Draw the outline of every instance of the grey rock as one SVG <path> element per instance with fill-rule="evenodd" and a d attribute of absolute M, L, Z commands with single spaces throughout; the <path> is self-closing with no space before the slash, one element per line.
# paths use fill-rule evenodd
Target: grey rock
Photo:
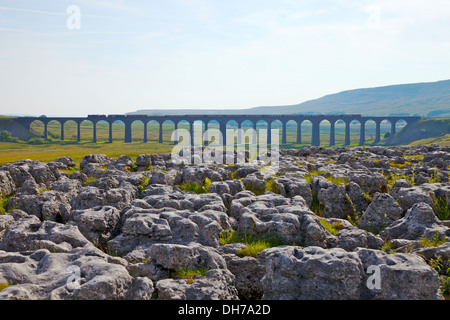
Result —
<path fill-rule="evenodd" d="M 73 224 L 77 226 L 80 232 L 91 242 L 96 245 L 100 245 L 103 249 L 107 247 L 107 242 L 118 233 L 117 227 L 118 227 L 120 219 L 120 213 L 118 209 L 108 206 L 101 206 L 82 210 L 73 210 L 70 214 L 70 219 Z"/>
<path fill-rule="evenodd" d="M 372 202 L 362 216 L 358 223 L 358 227 L 372 232 L 376 234 L 380 233 L 381 231 L 395 221 L 401 218 L 403 213 L 402 209 L 394 199 L 389 194 L 385 193 L 376 193 L 373 198 Z"/>
<path fill-rule="evenodd" d="M 265 180 L 260 179 L 255 175 L 251 174 L 244 176 L 246 177 L 242 179 L 242 181 L 244 185 L 247 190 L 250 190 L 256 193 L 264 193 L 267 184 Z"/>
<path fill-rule="evenodd" d="M 306 201 L 308 206 L 311 206 L 312 200 L 312 190 L 310 184 L 302 177 L 280 177 L 276 180 L 283 185 L 285 192 L 287 197 L 294 197 L 298 195 L 302 196 Z"/>
<path fill-rule="evenodd" d="M 109 157 L 103 154 L 89 154 L 91 155 L 86 155 L 82 160 L 80 164 L 80 169 L 82 170 L 89 164 L 93 164 L 91 163 L 102 165 L 106 165 L 111 163 L 112 161 L 113 160 Z"/>
<path fill-rule="evenodd" d="M 327 250 L 317 247 L 311 246 L 306 248 L 300 247 L 281 247 L 264 250 L 259 258 L 266 269 L 265 276 L 261 279 L 264 292 L 263 299 L 272 300 L 348 300 L 359 299 L 363 290 L 362 282 L 364 277 L 363 265 L 356 254 L 337 248 Z"/>
<path fill-rule="evenodd" d="M 154 264 L 161 268 L 172 270 L 179 270 L 184 268 L 191 269 L 195 269 L 199 267 L 209 269 L 226 268 L 226 262 L 222 257 L 215 249 L 197 244 L 186 245 L 174 244 L 163 244 L 159 243 L 151 246 L 148 250 L 148 255 Z"/>
<path fill-rule="evenodd" d="M 14 224 L 8 226 L 5 231 L 1 242 L 0 243 L 0 250 L 11 251 L 28 251 L 36 241 L 47 240 L 57 245 L 63 243 L 67 243 L 73 248 L 82 247 L 90 243 L 80 232 L 77 227 L 66 223 L 66 225 L 50 221 L 39 222 L 41 221 L 34 216 L 29 216 L 15 222 Z"/>
<path fill-rule="evenodd" d="M 56 167 L 52 167 L 45 163 L 39 162 L 40 161 L 23 160 L 4 165 L 1 167 L 1 171 L 7 171 L 10 175 L 15 184 L 16 188 L 20 188 L 24 182 L 30 179 L 34 179 L 37 184 L 43 184 L 49 186 L 53 182 L 57 180 L 61 177 L 61 173 Z"/>
<path fill-rule="evenodd" d="M 404 179 L 399 179 L 395 181 L 392 187 L 393 190 L 399 188 L 408 188 L 412 187 L 410 182 L 408 180 Z"/>
<path fill-rule="evenodd" d="M 353 205 L 355 211 L 358 212 L 364 212 L 366 211 L 369 204 L 360 186 L 351 180 L 347 186 L 345 187 L 347 195 L 348 195 Z"/>
<path fill-rule="evenodd" d="M 448 268 L 450 268 L 450 242 L 447 242 L 443 244 L 436 248 L 435 256 L 437 259 L 441 259 L 442 265 L 441 272 L 442 274 L 447 273 Z"/>
<path fill-rule="evenodd" d="M 215 269 L 209 271 L 203 276 L 199 276 L 195 277 L 192 283 L 188 284 L 186 280 L 165 279 L 157 282 L 156 284 L 156 288 L 158 296 L 158 300 L 238 300 L 238 293 L 234 286 L 234 276 L 228 269 Z"/>
<path fill-rule="evenodd" d="M 326 250 L 318 247 L 280 247 L 266 250 L 261 253 L 259 258 L 266 268 L 266 273 L 262 280 L 264 292 L 263 299 L 293 299 L 334 300 L 342 299 L 349 300 L 402 300 L 406 299 L 417 300 L 443 299 L 439 289 L 439 280 L 436 272 L 419 256 L 412 254 L 387 254 L 379 250 L 365 249 L 360 248 L 352 252 L 347 252 L 342 249 L 336 248 Z M 373 273 L 372 268 L 379 269 L 379 288 L 370 286 L 373 282 Z"/>
<path fill-rule="evenodd" d="M 10 171 L 4 171 L 0 170 L 0 196 L 3 196 L 12 194 L 16 187 L 14 182 L 9 172 Z"/>
<path fill-rule="evenodd" d="M 151 155 L 149 154 L 144 154 L 142 155 L 138 155 L 136 159 L 136 165 L 142 167 L 147 167 L 151 165 L 152 163 L 151 159 Z"/>
<path fill-rule="evenodd" d="M 260 300 L 264 293 L 261 281 L 265 274 L 265 268 L 258 259 L 251 257 L 239 257 L 234 254 L 228 254 L 224 255 L 227 265 L 227 267 L 235 277 L 235 286 L 238 292 L 239 298 L 242 300 Z"/>
<path fill-rule="evenodd" d="M 149 184 L 146 189 L 141 192 L 141 197 L 144 198 L 148 196 L 155 195 L 168 195 L 173 193 L 174 191 L 172 187 L 164 184 Z"/>
<path fill-rule="evenodd" d="M 349 227 L 339 231 L 335 238 L 337 238 L 333 245 L 335 247 L 341 248 L 347 251 L 353 251 L 358 248 L 364 248 L 379 249 L 385 244 L 381 237 L 373 235 L 372 233 L 353 227 Z"/>
<path fill-rule="evenodd" d="M 137 190 L 131 187 L 124 187 L 114 188 L 107 190 L 97 188 L 92 186 L 88 186 L 81 189 L 77 196 L 71 199 L 71 205 L 73 210 L 78 210 L 91 208 L 99 206 L 111 206 L 115 207 L 120 210 L 124 208 L 133 200 L 137 197 Z"/>
<path fill-rule="evenodd" d="M 436 232 L 441 237 L 450 236 L 450 229 L 444 225 L 435 215 L 432 208 L 427 203 L 419 203 L 413 205 L 402 219 L 397 220 L 384 230 L 380 235 L 384 239 L 402 239 L 417 240 L 424 238 L 432 239 Z"/>
<path fill-rule="evenodd" d="M 163 185 L 167 184 L 166 177 L 165 173 L 159 172 L 152 175 L 149 180 L 149 185 L 155 185 L 153 184 Z"/>
<path fill-rule="evenodd" d="M 152 280 L 145 278 L 134 278 L 128 274 L 127 270 L 117 259 L 112 261 L 110 257 L 93 248 L 87 249 L 79 248 L 66 253 L 52 253 L 48 250 L 42 249 L 29 254 L 13 253 L 0 251 L 0 278 L 12 284 L 0 293 L 0 299 L 35 300 L 104 300 L 127 299 L 150 299 L 154 290 Z M 75 274 L 71 270 L 79 269 L 80 280 L 76 281 Z"/>
<path fill-rule="evenodd" d="M 374 194 L 379 191 L 380 193 L 388 191 L 388 182 L 386 178 L 381 174 L 376 172 L 368 174 L 369 173 L 363 173 L 353 172 L 348 176 L 348 180 L 357 183 L 361 188 L 363 192 L 367 192 Z"/>
<path fill-rule="evenodd" d="M 324 217 L 339 218 L 343 218 L 348 216 L 354 214 L 354 209 L 350 198 L 347 194 L 344 185 L 342 184 L 339 186 L 331 184 L 326 188 L 322 188 L 318 193 L 318 199 L 320 203 L 324 206 Z"/>
<path fill-rule="evenodd" d="M 70 194 L 68 193 L 56 191 L 45 191 L 37 195 L 17 194 L 10 199 L 7 205 L 22 210 L 43 220 L 62 222 L 68 221 L 69 212 L 71 208 L 70 203 Z"/>
<path fill-rule="evenodd" d="M 363 249 L 362 248 L 355 251 L 358 255 L 363 264 L 366 275 L 366 283 L 371 281 L 368 277 L 372 274 L 366 272 L 369 266 L 375 266 L 379 268 L 380 282 L 380 288 L 369 289 L 367 285 L 364 288 L 363 299 L 378 300 L 438 300 L 443 299 L 439 289 L 439 279 L 436 272 L 420 257 L 414 254 L 388 254 L 379 250 Z"/>
<path fill-rule="evenodd" d="M 243 166 L 237 170 L 235 174 L 235 177 L 239 179 L 245 178 L 246 177 L 250 174 L 254 173 L 259 172 L 259 169 L 255 166 Z"/>
<path fill-rule="evenodd" d="M 403 188 L 397 189 L 395 193 L 393 193 L 393 197 L 398 201 L 398 203 L 402 208 L 404 213 L 414 205 L 420 203 L 425 203 L 432 207 L 434 205 L 432 200 L 429 194 L 417 187 L 410 188 Z"/>
<path fill-rule="evenodd" d="M 60 157 L 54 160 L 56 162 L 60 162 L 67 166 L 68 167 L 75 167 L 76 165 L 72 158 L 68 156 L 62 156 L 64 157 Z"/>

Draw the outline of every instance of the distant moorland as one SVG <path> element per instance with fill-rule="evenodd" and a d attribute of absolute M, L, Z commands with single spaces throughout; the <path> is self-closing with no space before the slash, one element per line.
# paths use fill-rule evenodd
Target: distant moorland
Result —
<path fill-rule="evenodd" d="M 177 109 L 179 110 L 156 109 L 152 108 L 152 110 L 142 109 L 129 114 L 197 114 L 201 113 L 220 114 L 293 114 L 298 113 L 302 114 L 315 113 L 331 114 L 352 113 L 375 116 L 398 115 L 418 115 L 424 117 L 450 117 L 450 80 L 433 82 L 394 85 L 371 88 L 364 88 L 344 91 L 332 94 L 316 99 L 293 105 L 271 106 L 265 106 L 236 110 L 194 110 Z"/>

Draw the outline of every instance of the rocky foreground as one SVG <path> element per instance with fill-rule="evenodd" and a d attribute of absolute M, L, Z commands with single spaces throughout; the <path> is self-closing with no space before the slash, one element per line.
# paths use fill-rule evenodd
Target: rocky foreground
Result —
<path fill-rule="evenodd" d="M 0 191 L 3 201 L 4 212 L 0 217 L 0 299 L 223 299 L 442 299 L 448 292 L 450 268 L 450 222 L 448 216 L 450 197 L 450 147 L 428 147 L 306 148 L 299 150 L 282 150 L 279 170 L 274 173 L 255 163 L 229 165 L 207 164 L 198 165 L 174 164 L 170 154 L 138 156 L 135 162 L 129 157 L 110 158 L 104 155 L 87 155 L 78 167 L 69 156 L 47 163 L 25 160 L 0 166 Z M 273 244 L 264 250 L 250 255 L 245 249 L 254 242 Z"/>

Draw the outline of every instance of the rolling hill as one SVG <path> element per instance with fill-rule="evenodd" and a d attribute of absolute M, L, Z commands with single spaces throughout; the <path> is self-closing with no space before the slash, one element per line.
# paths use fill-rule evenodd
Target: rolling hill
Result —
<path fill-rule="evenodd" d="M 383 115 L 416 115 L 432 117 L 450 117 L 450 80 L 433 82 L 395 85 L 388 86 L 350 90 L 328 95 L 317 99 L 304 102 L 296 105 L 274 106 L 264 106 L 252 108 L 234 110 L 214 109 L 204 110 L 172 109 L 142 109 L 127 114 L 172 114 L 280 114 L 309 113 L 322 113 L 326 114 L 339 113 L 355 113 L 374 116 Z"/>

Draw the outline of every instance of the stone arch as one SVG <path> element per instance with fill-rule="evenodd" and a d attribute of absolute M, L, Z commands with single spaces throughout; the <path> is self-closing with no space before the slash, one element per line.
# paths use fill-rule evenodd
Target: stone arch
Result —
<path fill-rule="evenodd" d="M 253 121 L 246 119 L 247 120 L 243 120 L 240 124 L 241 132 L 241 143 L 246 145 L 255 144 L 256 144 L 257 137 L 255 129 L 255 125 Z"/>
<path fill-rule="evenodd" d="M 117 119 L 115 120 L 114 120 L 110 123 L 112 136 L 112 142 L 117 141 L 125 141 L 125 123 L 123 120 Z"/>
<path fill-rule="evenodd" d="M 207 130 L 215 132 L 215 134 L 211 134 L 204 136 L 204 141 L 205 145 L 218 146 L 222 143 L 221 142 L 217 140 L 217 142 L 214 136 L 218 134 L 217 130 L 218 131 L 220 131 L 220 124 L 218 120 L 212 119 L 205 123 L 205 130 Z"/>
<path fill-rule="evenodd" d="M 46 125 L 46 121 L 38 119 L 35 120 L 30 123 L 30 129 L 31 133 L 42 137 L 44 138 L 46 134 L 45 135 L 46 129 L 45 130 Z"/>
<path fill-rule="evenodd" d="M 304 144 L 311 145 L 312 141 L 312 125 L 313 127 L 312 121 L 308 119 L 303 119 L 300 124 L 301 128 L 302 145 Z"/>
<path fill-rule="evenodd" d="M 78 141 L 78 123 L 74 120 L 67 120 L 62 123 L 62 127 L 64 131 L 64 140 L 67 141 Z"/>
<path fill-rule="evenodd" d="M 192 145 L 203 145 L 204 143 L 204 133 L 206 130 L 207 124 L 204 120 L 198 119 L 194 119 L 191 123 L 191 137 Z"/>
<path fill-rule="evenodd" d="M 146 124 L 144 120 L 140 119 L 136 119 L 131 122 L 131 132 L 132 142 L 143 142 L 145 139 L 144 134 Z"/>
<path fill-rule="evenodd" d="M 147 141 L 158 141 L 159 137 L 159 133 L 160 127 L 159 122 L 156 120 L 151 120 L 147 122 L 146 123 L 147 137 Z"/>
<path fill-rule="evenodd" d="M 349 129 L 348 130 L 349 136 L 347 137 L 348 141 L 346 141 L 346 144 L 351 145 L 359 145 L 361 141 L 361 124 L 360 120 L 356 119 L 349 119 L 348 122 Z"/>
<path fill-rule="evenodd" d="M 85 119 L 81 121 L 80 126 L 80 134 L 79 139 L 80 143 L 83 139 L 86 141 L 92 142 L 95 141 L 96 136 L 95 135 L 95 129 L 93 120 Z"/>
<path fill-rule="evenodd" d="M 298 126 L 297 125 L 297 121 L 296 121 L 292 119 L 286 119 L 285 123 L 286 129 L 285 134 L 286 132 L 285 143 L 290 144 L 295 144 L 297 139 L 297 130 Z"/>
<path fill-rule="evenodd" d="M 397 134 L 400 130 L 401 130 L 408 125 L 408 122 L 406 120 L 402 119 L 397 119 L 395 122 L 395 130 Z"/>
<path fill-rule="evenodd" d="M 345 136 L 346 124 L 345 119 L 341 118 L 337 118 L 334 123 L 335 131 L 335 144 L 338 145 L 344 145 L 345 143 Z"/>
<path fill-rule="evenodd" d="M 238 131 L 239 127 L 239 123 L 238 121 L 233 119 L 229 119 L 226 123 L 225 128 L 225 133 L 221 133 L 227 136 L 225 140 L 227 145 L 234 145 L 238 144 L 239 140 Z"/>
<path fill-rule="evenodd" d="M 278 119 L 275 119 L 270 122 L 270 127 L 269 134 L 272 136 L 269 136 L 269 139 L 270 143 L 276 142 L 273 140 L 275 137 L 277 133 L 278 135 L 278 144 L 282 144 L 283 140 L 284 123 L 282 120 Z"/>
<path fill-rule="evenodd" d="M 158 138 L 156 139 L 159 143 L 163 143 L 165 141 L 171 141 L 171 136 L 176 127 L 174 121 L 168 119 L 161 122 L 158 122 L 158 131 L 157 129 L 158 134 Z"/>
<path fill-rule="evenodd" d="M 322 119 L 319 123 L 320 145 L 324 145 L 331 146 L 333 141 L 333 146 L 334 144 L 332 135 L 334 135 L 334 133 L 332 129 L 331 121 L 327 119 Z"/>
<path fill-rule="evenodd" d="M 58 120 L 52 119 L 48 119 L 51 120 L 47 122 L 47 139 L 52 140 L 60 140 L 61 138 L 61 122 Z M 44 135 L 45 137 L 45 132 Z"/>
<path fill-rule="evenodd" d="M 175 129 L 182 130 L 187 130 L 189 133 L 191 130 L 191 123 L 189 120 L 183 119 L 175 123 Z M 179 142 L 187 143 L 183 141 L 184 137 L 184 136 L 175 135 L 175 143 L 181 143 Z M 190 144 L 192 141 L 192 136 L 191 139 Z"/>
<path fill-rule="evenodd" d="M 376 130 L 377 124 L 376 126 L 376 121 L 372 119 L 369 119 L 364 122 L 364 127 L 365 143 L 366 145 L 374 143 L 376 138 Z"/>
<path fill-rule="evenodd" d="M 267 135 L 269 127 L 269 125 L 267 121 L 263 119 L 259 119 L 261 120 L 256 121 L 255 125 L 255 129 L 257 134 L 257 141 L 259 145 L 268 143 L 267 142 Z"/>
<path fill-rule="evenodd" d="M 109 128 L 110 126 L 109 122 L 105 119 L 104 119 L 96 122 L 95 125 L 97 137 L 97 142 L 108 142 L 109 140 Z"/>
<path fill-rule="evenodd" d="M 380 136 L 381 140 L 385 139 L 386 137 L 391 135 L 392 127 L 392 123 L 390 119 L 382 119 L 380 123 Z M 389 134 L 386 133 L 390 132 L 389 133 Z"/>

